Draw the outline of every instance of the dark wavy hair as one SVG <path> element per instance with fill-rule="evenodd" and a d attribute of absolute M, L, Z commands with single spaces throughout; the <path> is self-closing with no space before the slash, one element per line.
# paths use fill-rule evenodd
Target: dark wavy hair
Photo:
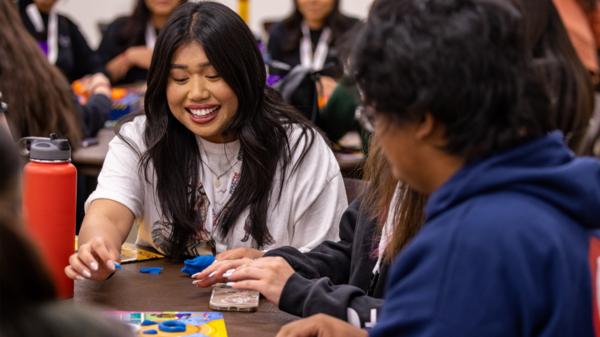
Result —
<path fill-rule="evenodd" d="M 145 35 L 147 24 L 151 17 L 151 13 L 145 3 L 145 0 L 138 0 L 135 8 L 131 16 L 129 16 L 126 22 L 117 34 L 117 41 L 119 48 L 124 50 L 135 45 L 145 44 Z M 187 2 L 189 0 L 180 0 L 180 5 Z"/>
<path fill-rule="evenodd" d="M 263 247 L 268 241 L 267 215 L 270 202 L 278 202 L 287 176 L 297 168 L 318 135 L 309 122 L 288 104 L 278 92 L 266 85 L 266 71 L 262 56 L 252 33 L 242 19 L 229 8 L 221 4 L 209 1 L 183 4 L 171 16 L 159 34 L 150 66 L 148 87 L 145 97 L 145 114 L 147 118 L 144 135 L 147 150 L 141 155 L 140 170 L 146 173 L 146 179 L 149 183 L 148 168 L 152 164 L 155 170 L 157 184 L 156 191 L 163 215 L 174 223 L 167 254 L 173 259 L 179 259 L 185 256 L 185 246 L 191 233 L 201 230 L 203 224 L 198 224 L 194 206 L 198 197 L 195 192 L 198 185 L 201 158 L 196 136 L 175 118 L 168 108 L 166 89 L 172 57 L 176 49 L 189 43 L 196 42 L 202 46 L 211 64 L 235 93 L 239 102 L 238 111 L 224 131 L 224 139 L 233 134 L 237 135 L 244 156 L 239 184 L 223 210 L 229 208 L 226 215 L 222 210 L 218 216 L 220 236 L 224 238 L 231 232 L 239 215 L 249 206 L 251 230 L 254 247 Z M 289 128 L 293 123 L 303 130 L 298 140 L 292 145 L 288 136 Z M 297 163 L 292 166 L 292 154 L 303 143 L 303 148 Z M 277 191 L 279 187 L 277 200 L 270 200 L 271 191 Z M 276 182 L 275 177 L 279 171 L 281 180 Z"/>
<path fill-rule="evenodd" d="M 578 1 L 582 6 L 585 12 L 586 11 L 588 13 L 592 12 L 598 5 L 598 0 L 578 0 Z"/>
<path fill-rule="evenodd" d="M 514 146 L 526 136 L 540 135 L 552 129 L 548 115 L 551 110 L 548 92 L 542 83 L 540 73 L 536 71 L 526 43 L 521 11 L 508 1 L 496 0 L 378 0 L 373 5 L 366 26 L 354 48 L 352 63 L 353 71 L 364 94 L 366 103 L 374 107 L 379 115 L 397 124 L 421 120 L 427 112 L 446 126 L 447 145 L 444 149 L 447 153 L 463 157 L 469 160 Z"/>
<path fill-rule="evenodd" d="M 34 38 L 25 28 L 12 0 L 0 0 L 0 90 L 3 94 L 3 99 L 10 107 L 7 113 L 7 118 L 16 130 L 14 138 L 33 136 L 47 137 L 51 133 L 56 133 L 60 137 L 69 139 L 71 146 L 80 147 L 82 136 L 81 120 L 76 107 L 76 101 L 68 81 L 59 69 L 49 63 L 47 59 L 41 51 Z"/>
<path fill-rule="evenodd" d="M 288 35 L 287 43 L 283 49 L 284 54 L 295 52 L 299 47 L 300 41 L 302 36 L 301 25 L 303 18 L 298 8 L 297 1 L 294 0 L 295 9 L 291 15 L 282 21 L 282 26 Z M 332 11 L 325 20 L 325 26 L 329 27 L 332 32 L 332 36 L 330 45 L 335 45 L 337 41 L 351 26 L 351 22 L 348 17 L 345 16 L 340 12 L 339 7 L 340 0 L 335 0 L 334 6 Z"/>
<path fill-rule="evenodd" d="M 550 117 L 553 128 L 560 129 L 565 134 L 569 147 L 577 153 L 581 153 L 590 119 L 594 110 L 594 89 L 589 72 L 582 63 L 570 40 L 569 36 L 560 16 L 551 0 L 520 0 L 525 20 L 526 35 L 528 47 L 532 51 L 536 68 L 540 70 L 544 77 L 544 83 L 549 90 L 554 108 Z"/>

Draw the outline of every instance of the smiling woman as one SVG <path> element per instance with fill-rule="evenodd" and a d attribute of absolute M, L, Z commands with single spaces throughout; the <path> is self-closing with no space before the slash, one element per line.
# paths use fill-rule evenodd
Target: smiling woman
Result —
<path fill-rule="evenodd" d="M 71 278 L 102 280 L 109 276 L 119 258 L 118 250 L 136 218 L 140 225 L 137 243 L 152 246 L 176 260 L 192 256 L 227 252 L 227 256 L 260 257 L 269 249 L 289 245 L 306 252 L 325 240 L 338 240 L 338 220 L 348 204 L 338 164 L 323 137 L 273 89 L 266 85 L 266 73 L 261 54 L 251 32 L 239 16 L 225 6 L 214 2 L 185 3 L 172 14 L 158 36 L 151 63 L 143 116 L 134 116 L 122 122 L 112 143 L 99 178 L 98 188 L 90 197 L 79 240 L 85 243 L 71 259 L 66 271 Z"/>
<path fill-rule="evenodd" d="M 217 143 L 223 142 L 221 133 L 238 110 L 238 100 L 236 95 L 226 82 L 218 74 L 208 59 L 201 45 L 194 41 L 178 48 L 174 55 L 167 87 L 167 98 L 169 107 L 175 118 L 195 134 L 210 142 Z"/>

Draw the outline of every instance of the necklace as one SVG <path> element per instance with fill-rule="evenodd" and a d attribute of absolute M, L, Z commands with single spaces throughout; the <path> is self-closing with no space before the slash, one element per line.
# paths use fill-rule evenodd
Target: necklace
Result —
<path fill-rule="evenodd" d="M 203 161 L 202 163 L 217 177 L 214 181 L 214 184 L 217 189 L 221 187 L 222 185 L 220 178 L 226 174 L 236 165 L 242 160 L 240 159 L 239 159 L 232 165 L 231 165 L 229 169 L 228 169 L 220 175 L 215 172 L 208 164 Z"/>

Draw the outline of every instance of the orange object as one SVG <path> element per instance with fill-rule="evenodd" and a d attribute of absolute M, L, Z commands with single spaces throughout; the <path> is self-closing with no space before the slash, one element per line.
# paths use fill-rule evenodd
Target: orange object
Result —
<path fill-rule="evenodd" d="M 323 96 L 319 96 L 318 99 L 318 106 L 320 109 L 324 108 L 327 103 L 329 99 L 329 97 Z"/>
<path fill-rule="evenodd" d="M 249 24 L 249 0 L 239 0 L 239 14 L 246 24 Z"/>
<path fill-rule="evenodd" d="M 82 96 L 84 92 L 84 88 L 83 84 L 79 81 L 77 80 L 72 83 L 72 89 L 75 94 L 79 96 Z"/>
<path fill-rule="evenodd" d="M 127 89 L 121 88 L 113 88 L 111 92 L 112 96 L 112 100 L 115 101 L 119 100 L 125 96 L 126 96 L 127 92 Z"/>
<path fill-rule="evenodd" d="M 79 100 L 81 105 L 85 105 L 90 95 L 90 93 L 85 91 L 84 86 L 80 81 L 77 80 L 72 83 L 72 89 L 76 96 L 77 96 L 81 99 Z"/>
<path fill-rule="evenodd" d="M 567 31 L 571 41 L 577 53 L 585 67 L 596 77 L 596 82 L 598 82 L 599 68 L 597 51 L 600 46 L 600 9 L 597 4 L 591 13 L 587 13 L 582 6 L 577 0 L 553 0 L 553 1 Z"/>
<path fill-rule="evenodd" d="M 70 156 L 70 148 L 66 140 L 59 140 L 54 135 L 53 139 L 42 140 L 31 137 L 25 140 L 31 140 L 31 162 L 24 167 L 23 176 L 23 211 L 27 225 L 27 229 L 33 241 L 38 247 L 45 262 L 48 267 L 60 298 L 72 297 L 74 293 L 74 281 L 66 276 L 64 270 L 69 264 L 69 257 L 74 253 L 76 212 L 76 195 L 77 173 L 76 168 L 68 161 Z M 47 156 L 48 150 L 55 144 L 62 141 L 62 144 L 57 148 L 63 157 Z M 27 154 L 27 149 L 20 153 Z"/>

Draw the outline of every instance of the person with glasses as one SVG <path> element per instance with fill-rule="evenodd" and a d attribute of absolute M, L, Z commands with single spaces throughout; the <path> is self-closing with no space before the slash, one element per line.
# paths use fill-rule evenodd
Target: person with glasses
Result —
<path fill-rule="evenodd" d="M 363 326 L 372 321 L 371 314 L 378 315 L 389 265 L 401 249 L 417 233 L 423 222 L 423 210 L 426 196 L 403 184 L 398 185 L 387 167 L 389 164 L 381 153 L 376 136 L 371 146 L 372 154 L 367 158 L 365 180 L 369 182 L 362 197 L 349 207 L 340 224 L 341 241 L 337 243 L 325 242 L 309 253 L 301 254 L 289 246 L 268 252 L 267 257 L 282 256 L 286 263 L 276 264 L 278 271 L 287 270 L 291 273 L 275 273 L 275 267 L 256 261 L 248 264 L 261 264 L 262 276 L 259 283 L 250 286 L 270 294 L 270 298 L 284 310 L 302 317 L 318 313 L 324 313 L 349 322 L 356 322 L 355 315 L 349 308 L 357 312 L 360 322 L 355 326 Z M 586 73 L 584 68 L 571 60 L 572 51 L 566 34 L 559 34 L 564 28 L 550 0 L 524 1 L 523 14 L 528 18 L 526 28 L 528 47 L 536 50 L 535 56 L 536 65 L 547 78 L 545 82 L 556 99 L 553 114 L 547 117 L 567 116 L 584 104 L 588 96 L 586 82 L 581 80 Z M 375 131 L 376 111 L 370 104 L 353 105 L 354 116 L 366 133 Z M 379 259 L 379 254 L 367 254 L 372 247 L 379 249 L 383 239 L 386 226 L 391 229 L 385 237 L 390 238 L 388 248 L 382 254 L 391 258 L 382 260 L 380 272 L 375 280 L 374 267 Z M 219 275 L 228 269 L 245 267 L 245 261 L 220 262 L 209 269 Z M 203 279 L 209 274 L 200 274 L 198 285 L 205 286 L 224 279 Z M 561 78 L 560 84 L 578 90 L 559 90 L 557 75 Z M 393 218 L 385 217 L 389 209 L 396 213 Z M 364 252 L 357 254 L 355 247 L 363 247 Z M 400 197 L 394 196 L 394 190 L 401 190 Z M 352 47 L 356 40 L 351 38 Z M 293 272 L 286 265 L 292 266 Z"/>
<path fill-rule="evenodd" d="M 424 209 L 425 221 L 420 231 L 395 259 L 390 269 L 384 302 L 376 319 L 367 329 L 361 329 L 331 316 L 317 315 L 285 325 L 276 336 L 401 336 L 405 337 L 492 336 L 599 336 L 598 309 L 600 240 L 597 236 L 600 223 L 600 163 L 592 158 L 577 158 L 564 142 L 562 132 L 553 130 L 550 113 L 554 103 L 527 46 L 524 22 L 527 17 L 514 2 L 502 0 L 378 0 L 374 4 L 353 55 L 352 66 L 368 109 L 361 111 L 361 119 L 369 122 L 395 177 L 429 198 Z M 234 287 L 245 288 L 254 281 L 250 273 L 240 270 L 233 273 L 250 280 L 236 282 Z"/>

